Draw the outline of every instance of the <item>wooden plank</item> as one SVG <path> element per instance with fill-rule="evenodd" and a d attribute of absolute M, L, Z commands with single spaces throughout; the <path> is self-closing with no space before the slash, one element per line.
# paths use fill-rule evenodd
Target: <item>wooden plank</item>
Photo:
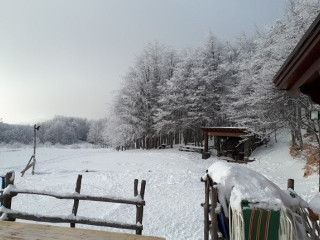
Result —
<path fill-rule="evenodd" d="M 78 229 L 52 226 L 47 225 L 33 224 L 14 222 L 10 222 L 0 221 L 0 239 L 4 239 L 31 240 L 41 239 L 52 240 L 165 240 L 165 238 L 146 236 L 128 234 L 111 232 L 82 229 L 76 228 Z"/>
<path fill-rule="evenodd" d="M 32 166 L 31 161 L 33 159 L 34 155 L 32 155 L 24 170 L 22 171 L 21 172 L 22 175 L 20 176 L 23 177 L 26 171 Z"/>

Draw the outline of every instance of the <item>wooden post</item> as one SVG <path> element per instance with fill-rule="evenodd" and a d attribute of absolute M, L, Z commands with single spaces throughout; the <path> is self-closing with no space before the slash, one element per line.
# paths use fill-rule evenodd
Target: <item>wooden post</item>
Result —
<path fill-rule="evenodd" d="M 138 194 L 138 179 L 135 179 L 134 182 L 134 196 L 135 198 Z"/>
<path fill-rule="evenodd" d="M 80 193 L 81 187 L 82 175 L 78 175 L 77 181 L 76 184 L 75 192 Z M 73 210 L 72 208 L 72 213 L 75 217 L 77 214 L 79 203 L 79 199 L 75 199 L 74 201 Z M 70 227 L 73 228 L 75 228 L 75 223 L 70 223 Z"/>
<path fill-rule="evenodd" d="M 209 181 L 208 176 L 205 182 L 205 200 L 203 208 L 204 208 L 204 240 L 209 240 L 209 217 L 208 213 L 209 209 Z"/>
<path fill-rule="evenodd" d="M 34 175 L 36 162 L 36 158 L 34 157 L 33 156 L 32 169 L 32 175 Z"/>
<path fill-rule="evenodd" d="M 204 133 L 205 146 L 204 144 L 204 152 L 208 152 L 208 133 L 206 130 Z"/>
<path fill-rule="evenodd" d="M 136 205 L 136 221 L 137 225 L 138 223 L 142 225 L 143 217 L 143 205 Z M 145 180 L 142 180 L 140 190 L 139 196 L 140 196 L 143 201 L 144 199 L 144 198 L 146 182 Z M 137 189 L 138 184 L 138 180 L 136 178 L 134 181 L 134 195 L 135 197 L 138 196 L 138 187 Z M 142 235 L 142 229 L 139 229 L 135 231 L 137 235 Z"/>
<path fill-rule="evenodd" d="M 37 128 L 35 123 L 34 128 L 34 152 L 33 154 L 35 157 L 36 153 L 36 132 Z"/>
<path fill-rule="evenodd" d="M 8 172 L 5 177 L 5 187 L 9 187 L 7 186 L 12 185 L 14 184 L 14 180 L 15 176 L 13 171 L 9 172 Z M 3 207 L 8 208 L 6 209 L 11 209 L 12 197 L 13 196 L 9 196 L 5 198 L 3 202 Z M 13 218 L 8 218 L 8 221 L 15 221 L 15 219 Z"/>
<path fill-rule="evenodd" d="M 288 178 L 287 185 L 288 190 L 289 188 L 293 190 L 294 190 L 294 179 L 289 179 Z"/>
<path fill-rule="evenodd" d="M 211 240 L 218 240 L 218 236 L 217 231 L 218 233 L 218 227 L 217 216 L 215 212 L 215 210 L 217 206 L 217 189 L 213 186 L 214 187 L 210 187 L 210 194 L 211 204 L 210 209 L 211 227 Z"/>
<path fill-rule="evenodd" d="M 246 140 L 244 143 L 244 162 L 245 162 L 247 163 L 249 159 L 250 152 L 248 151 L 250 151 L 250 147 L 249 144 L 250 146 L 249 140 Z"/>

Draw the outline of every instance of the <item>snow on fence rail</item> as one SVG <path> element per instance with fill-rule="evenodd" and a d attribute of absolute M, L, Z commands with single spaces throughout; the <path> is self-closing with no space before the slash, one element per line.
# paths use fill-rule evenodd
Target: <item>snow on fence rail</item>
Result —
<path fill-rule="evenodd" d="M 143 218 L 143 208 L 145 204 L 144 197 L 146 183 L 145 179 L 141 181 L 140 191 L 138 191 L 138 179 L 134 180 L 134 198 L 124 198 L 109 196 L 93 196 L 80 194 L 82 175 L 78 175 L 75 192 L 70 194 L 60 194 L 47 191 L 41 191 L 25 189 L 19 189 L 14 186 L 14 172 L 10 172 L 6 174 L 5 188 L 1 197 L 0 195 L 0 201 L 3 201 L 3 206 L 0 208 L 1 220 L 15 221 L 15 219 L 19 219 L 43 222 L 64 223 L 70 223 L 70 227 L 74 228 L 76 223 L 81 224 L 101 226 L 133 230 L 136 230 L 136 234 L 141 235 L 143 228 L 142 222 Z M 19 194 L 28 194 L 50 196 L 59 199 L 65 199 L 74 200 L 74 204 L 72 210 L 72 216 L 50 216 L 35 214 L 31 214 L 23 212 L 17 211 L 11 209 L 12 198 Z M 77 216 L 77 213 L 80 199 L 82 201 L 93 201 L 126 204 L 136 205 L 136 224 L 130 224 L 111 221 L 107 221 L 94 218 L 90 218 Z"/>

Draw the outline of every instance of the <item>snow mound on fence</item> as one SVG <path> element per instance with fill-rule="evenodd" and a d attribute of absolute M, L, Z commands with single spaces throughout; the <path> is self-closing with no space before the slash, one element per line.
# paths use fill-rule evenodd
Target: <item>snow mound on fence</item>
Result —
<path fill-rule="evenodd" d="M 306 202 L 291 190 L 281 190 L 278 186 L 261 174 L 244 166 L 223 161 L 218 161 L 211 165 L 208 170 L 208 174 L 214 182 L 218 183 L 217 187 L 219 195 L 219 200 L 223 207 L 226 214 L 228 213 L 227 208 L 227 201 L 233 209 L 241 211 L 241 200 L 247 200 L 252 203 L 255 203 L 255 207 L 274 210 L 280 210 L 283 205 L 292 209 L 296 206 L 307 207 L 308 203 Z"/>

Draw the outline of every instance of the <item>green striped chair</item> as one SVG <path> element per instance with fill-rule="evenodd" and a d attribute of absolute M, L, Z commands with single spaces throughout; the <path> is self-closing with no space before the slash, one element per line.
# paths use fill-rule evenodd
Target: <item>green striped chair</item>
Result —
<path fill-rule="evenodd" d="M 248 240 L 278 240 L 279 236 L 278 237 L 279 232 L 280 222 L 280 211 L 276 211 L 250 207 L 249 204 L 250 202 L 246 200 L 242 200 L 241 205 L 242 205 L 244 225 L 245 239 Z"/>

